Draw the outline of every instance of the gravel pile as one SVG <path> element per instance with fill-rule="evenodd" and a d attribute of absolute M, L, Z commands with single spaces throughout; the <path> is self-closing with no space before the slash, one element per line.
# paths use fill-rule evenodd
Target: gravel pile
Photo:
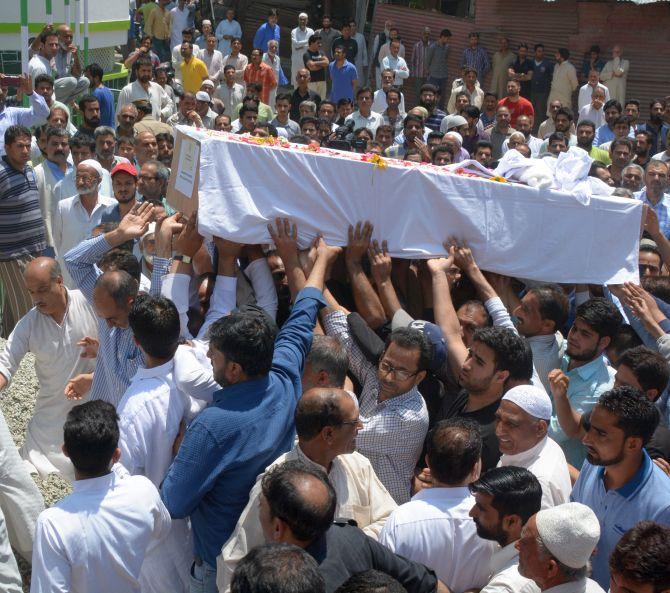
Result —
<path fill-rule="evenodd" d="M 0 397 L 0 405 L 15 443 L 20 448 L 24 441 L 26 428 L 33 413 L 38 386 L 38 382 L 34 370 L 34 356 L 29 353 L 22 362 L 9 387 Z M 34 475 L 36 483 L 44 498 L 46 506 L 50 506 L 62 498 L 71 491 L 71 487 L 66 481 L 54 474 L 44 481 Z M 19 557 L 19 564 L 21 571 L 25 574 L 30 568 Z M 0 350 L 4 350 L 6 340 L 0 338 Z"/>

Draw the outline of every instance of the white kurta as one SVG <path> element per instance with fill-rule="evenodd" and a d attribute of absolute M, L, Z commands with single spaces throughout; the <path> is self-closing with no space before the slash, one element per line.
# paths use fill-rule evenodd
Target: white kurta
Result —
<path fill-rule="evenodd" d="M 155 368 L 140 367 L 118 405 L 121 457 L 120 462 L 133 475 L 144 475 L 158 488 L 163 480 L 173 459 L 172 448 L 183 418 L 190 407 L 190 398 L 176 388 L 174 380 L 174 359 Z M 172 520 L 172 527 L 169 535 L 157 553 L 148 554 L 141 572 L 142 593 L 158 593 L 171 590 L 175 593 L 185 593 L 188 589 L 192 547 L 190 528 L 186 520 Z"/>
<path fill-rule="evenodd" d="M 263 54 L 262 61 L 268 65 L 273 69 L 277 81 L 277 85 L 269 92 L 268 104 L 274 111 L 275 104 L 275 100 L 280 79 L 281 63 L 279 56 L 276 53 L 273 59 L 267 52 Z"/>
<path fill-rule="evenodd" d="M 308 48 L 308 38 L 315 33 L 312 28 L 307 27 L 303 30 L 298 26 L 291 31 L 291 45 L 292 49 L 291 60 L 291 84 L 295 87 L 297 86 L 296 77 L 298 70 L 305 68 L 303 57 Z"/>
<path fill-rule="evenodd" d="M 565 455 L 559 445 L 549 437 L 545 437 L 542 441 L 527 451 L 513 455 L 502 455 L 498 465 L 501 467 L 508 466 L 524 467 L 536 476 L 542 488 L 542 501 L 541 505 L 543 509 L 550 508 L 570 501 L 572 487 Z"/>
<path fill-rule="evenodd" d="M 26 439 L 21 451 L 21 456 L 32 465 L 43 478 L 52 473 L 60 473 L 67 479 L 72 480 L 74 475 L 71 463 L 61 450 L 65 417 L 73 406 L 83 402 L 66 399 L 64 395 L 65 386 L 70 379 L 78 374 L 94 372 L 95 360 L 81 358 L 81 348 L 76 344 L 86 336 L 97 338 L 97 319 L 89 303 L 79 290 L 68 290 L 68 306 L 62 324 L 57 324 L 52 317 L 43 314 L 36 308 L 31 309 L 17 324 L 0 355 L 0 372 L 10 381 L 27 351 L 35 355 L 35 369 L 39 384 L 34 413 L 27 427 Z"/>
<path fill-rule="evenodd" d="M 491 559 L 490 568 L 491 576 L 489 582 L 479 593 L 540 593 L 540 589 L 535 582 L 520 575 L 518 570 L 519 554 L 515 547 L 515 542 L 513 542 L 495 552 Z"/>
<path fill-rule="evenodd" d="M 602 71 L 600 77 L 609 90 L 611 98 L 615 99 L 624 105 L 626 98 L 626 94 L 627 78 L 630 66 L 629 61 L 618 57 L 607 62 Z M 615 73 L 623 75 L 621 76 L 614 76 Z"/>
<path fill-rule="evenodd" d="M 496 93 L 499 98 L 504 98 L 507 94 L 507 83 L 509 79 L 508 70 L 514 62 L 516 58 L 513 52 L 508 50 L 507 54 L 503 54 L 499 51 L 494 53 L 492 59 L 492 66 L 491 70 L 492 76 L 490 87 Z"/>
<path fill-rule="evenodd" d="M 575 66 L 567 60 L 559 64 L 555 64 L 551 86 L 550 95 L 548 101 L 548 105 L 555 100 L 560 100 L 564 107 L 572 108 L 572 96 L 579 86 Z"/>
<path fill-rule="evenodd" d="M 368 536 L 377 539 L 388 517 L 398 507 L 375 473 L 368 459 L 358 452 L 337 456 L 333 461 L 328 477 L 337 495 L 336 517 L 356 520 L 357 524 Z M 258 501 L 261 493 L 261 475 L 257 480 L 251 492 L 249 501 L 241 514 L 234 531 L 223 547 L 221 555 L 217 557 L 217 584 L 221 592 L 229 590 L 233 573 L 238 562 L 254 547 L 263 543 L 264 538 L 261 526 Z M 327 470 L 313 461 L 304 454 L 297 444 L 292 450 L 276 459 L 266 470 L 288 461 L 299 460 L 322 471 Z"/>

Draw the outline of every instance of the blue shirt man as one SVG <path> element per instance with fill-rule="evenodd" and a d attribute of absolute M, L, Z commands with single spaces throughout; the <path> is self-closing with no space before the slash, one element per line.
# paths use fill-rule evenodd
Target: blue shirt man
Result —
<path fill-rule="evenodd" d="M 588 453 L 572 492 L 571 499 L 589 506 L 597 516 L 601 527 L 601 536 L 592 560 L 592 577 L 603 589 L 608 589 L 610 579 L 608 561 L 611 554 L 622 535 L 643 519 L 670 526 L 670 480 L 652 461 L 643 448 L 658 425 L 659 415 L 655 406 L 645 395 L 631 387 L 618 387 L 603 394 L 590 417 L 589 429 L 583 441 Z"/>
<path fill-rule="evenodd" d="M 313 331 L 319 309 L 326 304 L 319 289 L 307 286 L 298 295 L 290 316 L 277 335 L 269 373 L 252 376 L 240 382 L 228 384 L 214 395 L 214 403 L 198 415 L 188 429 L 172 466 L 162 485 L 162 497 L 173 519 L 190 516 L 194 537 L 196 565 L 206 564 L 205 570 L 215 570 L 216 558 L 235 527 L 257 475 L 281 454 L 291 449 L 294 441 L 294 411 L 302 393 L 301 378 L 305 358 L 311 346 Z M 216 381 L 222 383 L 215 356 L 225 357 L 229 366 L 230 359 L 217 350 L 216 324 L 209 329 L 213 333 L 210 345 Z M 241 310 L 228 317 L 229 321 L 243 323 L 243 316 L 262 313 Z M 205 571 L 204 580 L 211 579 Z"/>
<path fill-rule="evenodd" d="M 262 24 L 258 29 L 253 40 L 253 49 L 260 49 L 264 52 L 267 52 L 268 48 L 268 42 L 275 39 L 279 45 L 280 39 L 280 28 L 277 23 L 277 18 L 276 13 L 272 9 L 268 17 L 268 21 Z"/>
<path fill-rule="evenodd" d="M 29 128 L 44 123 L 49 115 L 49 109 L 43 97 L 37 93 L 32 91 L 32 83 L 25 83 L 30 87 L 31 91 L 28 95 L 29 103 L 30 107 L 26 108 L 22 107 L 5 107 L 4 103 L 6 95 L 6 90 L 0 87 L 0 156 L 5 155 L 4 138 L 5 131 L 10 127 L 14 125 L 21 125 Z"/>
<path fill-rule="evenodd" d="M 344 61 L 338 64 L 337 59 L 338 55 L 345 55 L 340 46 L 333 51 L 336 57 L 336 61 L 331 62 L 328 67 L 332 83 L 332 88 L 330 96 L 330 100 L 336 104 L 341 98 L 349 98 L 353 103 L 354 97 L 354 85 L 358 78 L 356 67 L 345 58 Z"/>

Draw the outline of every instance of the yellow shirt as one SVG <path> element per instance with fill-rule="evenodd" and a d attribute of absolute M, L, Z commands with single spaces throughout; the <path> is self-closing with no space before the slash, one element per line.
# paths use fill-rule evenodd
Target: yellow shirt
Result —
<path fill-rule="evenodd" d="M 183 61 L 181 66 L 183 90 L 187 92 L 196 93 L 200 88 L 204 79 L 208 78 L 208 68 L 202 60 L 193 57 L 189 62 Z"/>

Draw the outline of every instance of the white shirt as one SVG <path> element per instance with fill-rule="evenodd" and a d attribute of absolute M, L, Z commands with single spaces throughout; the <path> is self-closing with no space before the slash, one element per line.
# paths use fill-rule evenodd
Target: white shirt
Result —
<path fill-rule="evenodd" d="M 74 196 L 78 193 L 75 180 L 76 174 L 76 167 L 71 171 L 69 171 L 61 181 L 57 182 L 53 190 L 53 203 L 57 204 L 62 200 Z M 103 168 L 103 174 L 101 183 L 99 189 L 99 194 L 105 196 L 114 196 L 110 172 Z"/>
<path fill-rule="evenodd" d="M 662 151 L 652 156 L 652 160 L 660 160 L 664 162 L 670 162 L 670 155 L 666 151 Z"/>
<path fill-rule="evenodd" d="M 589 578 L 576 581 L 566 583 L 544 590 L 543 593 L 605 593 L 598 583 Z"/>
<path fill-rule="evenodd" d="M 170 529 L 171 519 L 154 485 L 142 476 L 121 477 L 112 472 L 103 477 L 74 481 L 72 493 L 40 514 L 37 522 L 32 563 L 31 593 L 99 593 L 104 583 L 104 590 L 116 593 L 138 593 L 140 589 L 139 575 L 147 550 L 165 537 Z"/>
<path fill-rule="evenodd" d="M 366 128 L 370 130 L 374 136 L 378 127 L 383 124 L 383 118 L 381 114 L 371 111 L 369 118 L 364 116 L 358 111 L 356 111 L 345 118 L 345 124 L 350 121 L 354 121 L 354 130 L 360 128 Z"/>
<path fill-rule="evenodd" d="M 83 402 L 66 399 L 63 394 L 67 382 L 76 375 L 93 372 L 96 360 L 81 358 L 81 348 L 76 344 L 86 336 L 98 338 L 98 321 L 92 307 L 79 290 L 67 290 L 68 303 L 64 318 L 60 324 L 34 307 L 19 321 L 7 341 L 4 349 L 0 354 L 0 373 L 11 381 L 26 353 L 32 352 L 35 358 L 35 370 L 39 387 L 35 400 L 35 409 L 28 425 L 25 442 L 21 450 L 22 457 L 34 466 L 43 479 L 50 473 L 61 473 L 65 479 L 73 480 L 74 473 L 70 460 L 62 454 L 63 424 L 68 413 L 73 406 Z"/>
<path fill-rule="evenodd" d="M 242 36 L 242 30 L 239 22 L 235 20 L 230 21 L 225 19 L 220 22 L 216 28 L 215 34 L 218 40 L 218 49 L 224 56 L 231 52 L 231 40 L 223 39 L 224 36 L 229 36 L 241 38 Z"/>
<path fill-rule="evenodd" d="M 29 60 L 29 74 L 34 85 L 36 77 L 41 74 L 45 74 L 53 78 L 54 75 L 54 64 L 41 55 L 37 54 Z"/>
<path fill-rule="evenodd" d="M 188 27 L 189 13 L 188 2 L 181 11 L 178 6 L 176 6 L 170 10 L 171 34 L 171 45 L 181 44 L 182 38 L 182 31 Z"/>
<path fill-rule="evenodd" d="M 388 55 L 382 59 L 382 71 L 385 69 L 389 69 L 393 70 L 395 74 L 394 83 L 397 86 L 402 86 L 405 79 L 409 78 L 410 72 L 406 62 L 402 56 L 394 57 L 392 55 Z"/>
<path fill-rule="evenodd" d="M 601 83 L 597 83 L 595 88 L 587 83 L 580 87 L 578 97 L 578 109 L 580 110 L 591 103 L 592 95 L 593 91 L 597 88 L 601 89 L 605 94 L 605 98 L 604 103 L 610 100 L 610 94 L 609 90 L 606 86 Z"/>
<path fill-rule="evenodd" d="M 377 113 L 382 113 L 386 110 L 388 106 L 386 98 L 386 94 L 383 89 L 379 89 L 374 92 L 373 101 L 372 105 L 371 110 Z M 401 98 L 399 106 L 399 111 L 406 114 L 404 98 L 404 93 L 401 92 Z"/>
<path fill-rule="evenodd" d="M 597 110 L 589 103 L 579 109 L 578 118 L 578 124 L 585 120 L 589 120 L 593 122 L 597 128 L 605 124 L 606 122 L 604 111 L 602 107 Z"/>
<path fill-rule="evenodd" d="M 453 591 L 461 592 L 473 588 L 481 588 L 488 582 L 490 561 L 495 548 L 495 543 L 482 539 L 477 535 L 476 526 L 469 513 L 476 501 L 467 487 L 433 487 L 419 492 L 408 502 L 397 508 L 388 519 L 378 540 L 395 553 L 414 561 L 419 562 L 434 570 L 438 578 Z"/>
<path fill-rule="evenodd" d="M 526 138 L 526 142 L 530 149 L 531 153 L 531 158 L 537 158 L 539 155 L 540 149 L 543 143 L 544 142 L 540 139 L 532 135 Z M 502 153 L 505 154 L 509 149 L 509 137 L 503 141 L 502 148 Z M 445 122 L 446 118 L 442 121 Z"/>
<path fill-rule="evenodd" d="M 520 575 L 518 570 L 519 554 L 515 547 L 515 542 L 513 542 L 496 551 L 491 559 L 490 568 L 491 577 L 488 583 L 479 593 L 540 593 L 539 587 L 531 580 Z"/>
<path fill-rule="evenodd" d="M 559 445 L 549 437 L 546 437 L 536 445 L 527 451 L 513 455 L 502 454 L 498 467 L 513 466 L 525 468 L 536 476 L 542 488 L 542 509 L 548 508 L 569 502 L 572 486 L 565 455 Z"/>
<path fill-rule="evenodd" d="M 209 79 L 216 80 L 223 76 L 223 55 L 220 51 L 215 49 L 211 54 L 206 50 L 202 51 L 199 57 L 205 64 L 209 74 Z"/>
<path fill-rule="evenodd" d="M 229 116 L 233 120 L 235 107 L 242 102 L 245 94 L 245 88 L 242 84 L 235 82 L 230 88 L 224 80 L 216 89 L 213 96 L 219 99 L 224 103 L 224 114 Z"/>
<path fill-rule="evenodd" d="M 168 94 L 161 86 L 154 82 L 149 81 L 148 91 L 146 91 L 139 81 L 135 81 L 123 87 L 119 94 L 117 105 L 117 114 L 122 108 L 122 107 L 137 100 L 148 100 L 151 104 L 153 117 L 158 121 L 165 121 L 174 111 L 174 105 Z"/>
<path fill-rule="evenodd" d="M 120 463 L 133 475 L 144 475 L 158 488 L 165 477 L 173 459 L 172 448 L 182 420 L 190 408 L 190 398 L 176 387 L 174 379 L 174 359 L 164 364 L 153 368 L 140 367 L 118 405 L 121 458 Z M 170 591 L 188 591 L 191 542 L 191 534 L 186 520 L 173 520 L 171 530 L 159 553 L 150 555 L 142 568 L 142 593 Z"/>
<path fill-rule="evenodd" d="M 91 236 L 92 230 L 99 224 L 103 213 L 107 207 L 117 204 L 117 200 L 100 194 L 90 215 L 82 204 L 79 194 L 61 200 L 57 203 L 52 223 L 54 243 L 55 248 L 64 271 L 65 267 L 62 257 L 73 247 Z"/>
<path fill-rule="evenodd" d="M 533 355 L 533 365 L 537 372 L 538 377 L 547 392 L 551 393 L 548 377 L 549 372 L 559 367 L 567 344 L 561 333 L 557 331 L 553 334 L 547 335 L 539 335 L 526 338 L 529 344 Z"/>

